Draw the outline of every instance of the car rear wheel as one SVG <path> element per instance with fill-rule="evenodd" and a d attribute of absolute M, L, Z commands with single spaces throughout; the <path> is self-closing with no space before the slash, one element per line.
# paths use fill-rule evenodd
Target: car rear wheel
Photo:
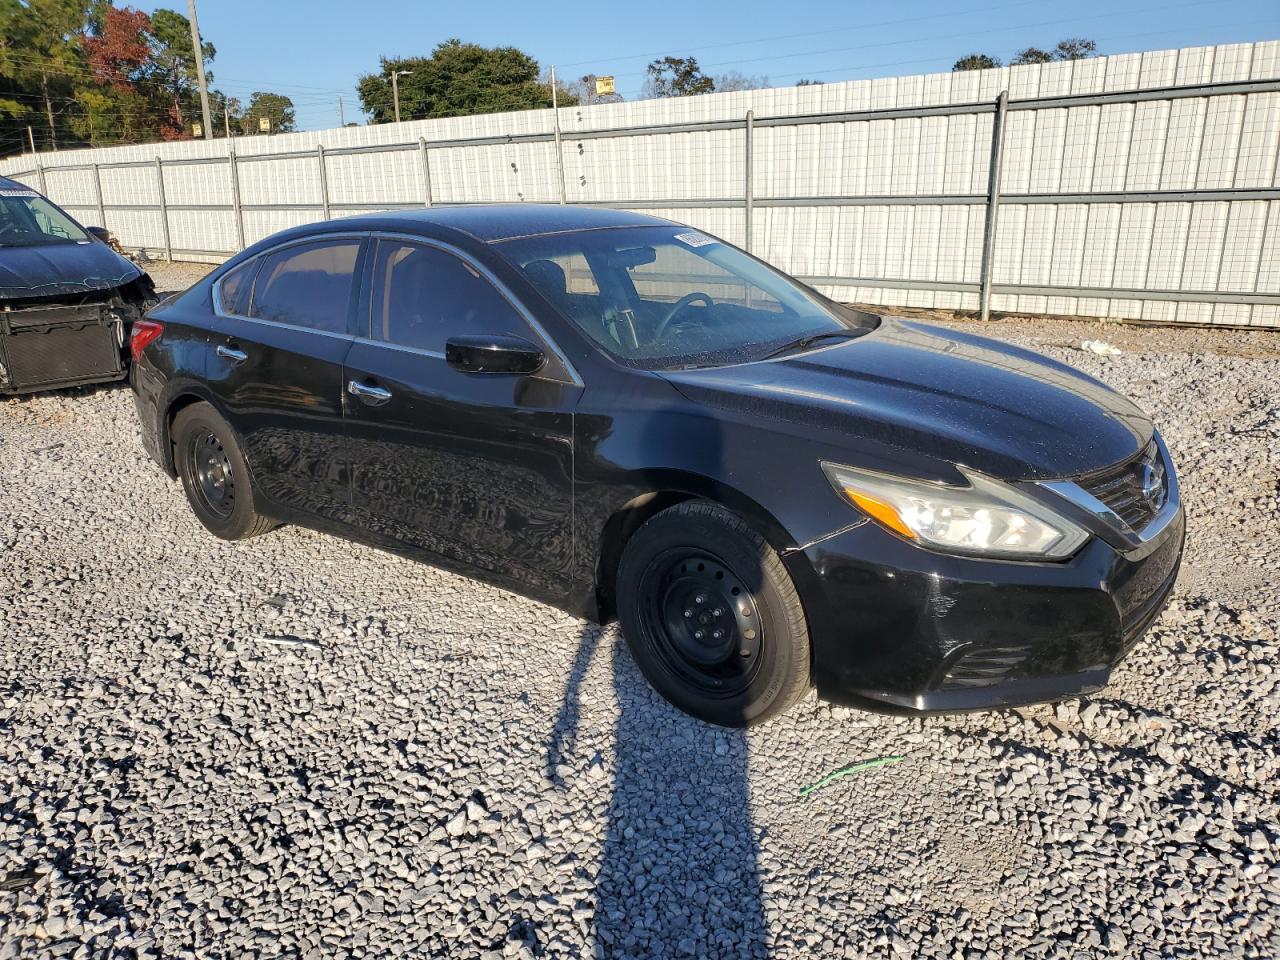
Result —
<path fill-rule="evenodd" d="M 226 540 L 240 540 L 266 533 L 276 522 L 257 513 L 247 465 L 231 427 L 209 404 L 197 403 L 180 411 L 174 421 L 172 430 L 176 466 L 188 500 L 199 521 L 214 535 Z"/>
<path fill-rule="evenodd" d="M 693 500 L 662 511 L 642 525 L 626 544 L 617 575 L 618 611 L 625 637 L 638 666 L 657 691 L 677 708 L 708 722 L 729 727 L 744 727 L 759 723 L 786 710 L 807 691 L 810 681 L 809 637 L 803 609 L 793 583 L 776 552 L 737 515 L 715 504 Z"/>

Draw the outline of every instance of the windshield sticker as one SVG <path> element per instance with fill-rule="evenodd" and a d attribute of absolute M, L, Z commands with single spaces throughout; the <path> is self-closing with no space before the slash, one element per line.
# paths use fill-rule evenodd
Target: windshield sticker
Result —
<path fill-rule="evenodd" d="M 0 188 L 0 196 L 35 197 L 40 197 L 38 193 L 32 190 Z"/>
<path fill-rule="evenodd" d="M 697 232 L 691 232 L 687 233 L 677 234 L 673 238 L 691 247 L 695 248 L 720 242 L 714 238 Z"/>

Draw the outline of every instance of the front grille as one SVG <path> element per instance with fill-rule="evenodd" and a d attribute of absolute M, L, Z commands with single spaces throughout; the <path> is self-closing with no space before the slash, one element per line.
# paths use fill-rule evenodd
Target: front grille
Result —
<path fill-rule="evenodd" d="M 1133 531 L 1141 531 L 1158 514 L 1168 495 L 1168 476 L 1159 448 L 1153 439 L 1142 452 L 1129 460 L 1080 479 L 1079 485 L 1117 514 Z"/>

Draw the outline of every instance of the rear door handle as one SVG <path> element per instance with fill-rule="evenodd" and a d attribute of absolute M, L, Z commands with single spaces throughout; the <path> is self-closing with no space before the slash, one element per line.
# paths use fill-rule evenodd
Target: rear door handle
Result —
<path fill-rule="evenodd" d="M 225 345 L 218 345 L 215 352 L 218 356 L 231 361 L 237 365 L 244 362 L 248 359 L 248 354 L 241 350 Z"/>
<path fill-rule="evenodd" d="M 365 402 L 371 405 L 378 405 L 386 402 L 392 398 L 392 392 L 382 387 L 362 383 L 355 380 L 350 380 L 347 387 L 349 393 L 360 398 Z"/>

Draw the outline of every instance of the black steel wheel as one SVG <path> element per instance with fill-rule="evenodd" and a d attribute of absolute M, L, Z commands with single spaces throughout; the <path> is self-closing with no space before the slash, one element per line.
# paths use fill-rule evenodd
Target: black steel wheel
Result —
<path fill-rule="evenodd" d="M 711 697 L 737 696 L 748 686 L 759 665 L 763 631 L 755 599 L 750 590 L 723 562 L 704 550 L 674 550 L 654 558 L 641 575 L 640 601 L 645 631 L 666 668 Z"/>
<path fill-rule="evenodd" d="M 256 512 L 249 469 L 231 426 L 207 403 L 197 403 L 178 411 L 171 428 L 176 468 L 193 511 L 202 524 L 213 534 L 223 539 L 238 540 L 264 533 L 275 525 L 274 521 Z"/>
<path fill-rule="evenodd" d="M 187 467 L 195 478 L 195 489 L 203 507 L 215 516 L 226 519 L 234 510 L 236 480 L 234 470 L 224 445 L 215 433 L 193 431 L 189 439 L 186 455 L 189 461 Z"/>
<path fill-rule="evenodd" d="M 649 519 L 628 542 L 618 569 L 617 589 L 619 614 L 630 649 L 644 675 L 662 695 L 679 708 L 702 719 L 725 726 L 745 726 L 762 721 L 786 709 L 807 690 L 809 681 L 809 640 L 799 597 L 777 554 L 736 515 L 715 504 L 696 501 L 678 505 Z"/>

